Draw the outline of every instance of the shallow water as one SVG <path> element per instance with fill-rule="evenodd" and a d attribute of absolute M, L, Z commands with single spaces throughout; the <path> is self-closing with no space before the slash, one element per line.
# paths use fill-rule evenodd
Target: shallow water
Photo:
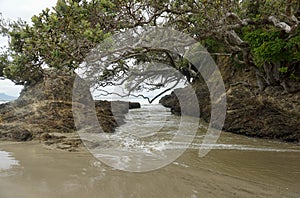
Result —
<path fill-rule="evenodd" d="M 98 147 L 89 150 L 99 159 L 97 159 L 85 149 L 76 153 L 44 149 L 39 143 L 0 143 L 0 166 L 6 163 L 11 164 L 0 170 L 0 197 L 7 198 L 23 197 L 27 198 L 48 197 L 104 197 L 186 197 L 190 198 L 201 197 L 300 197 L 300 145 L 251 138 L 227 133 L 222 133 L 217 143 L 204 145 L 203 149 L 213 149 L 203 158 L 198 157 L 198 151 L 206 131 L 205 124 L 201 124 L 194 138 L 192 133 L 183 133 L 180 139 L 174 139 L 174 132 L 178 132 L 182 121 L 177 117 L 173 116 L 165 109 L 159 106 L 145 106 L 141 109 L 131 110 L 127 117 L 127 123 L 118 129 L 116 133 L 106 136 L 96 136 L 100 143 Z M 193 127 L 194 120 L 186 119 L 183 128 Z M 186 144 L 190 139 L 192 135 L 192 142 L 188 149 L 184 151 Z M 170 161 L 167 155 L 174 156 L 175 160 Z M 144 168 L 150 168 L 154 169 L 144 172 Z M 161 168 L 152 168 L 159 164 Z M 162 160 L 167 163 L 160 164 Z M 127 159 L 119 163 L 121 159 Z"/>

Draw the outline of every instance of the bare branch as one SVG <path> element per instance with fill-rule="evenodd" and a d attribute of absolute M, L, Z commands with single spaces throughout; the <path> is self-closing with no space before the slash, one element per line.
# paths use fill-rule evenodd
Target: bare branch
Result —
<path fill-rule="evenodd" d="M 155 97 L 151 99 L 148 97 L 142 94 L 137 94 L 139 95 L 133 94 L 130 92 L 126 93 L 128 94 L 123 94 L 123 95 L 119 93 L 115 92 L 110 92 L 106 90 L 102 89 L 99 89 L 97 90 L 104 93 L 101 94 L 97 96 L 103 96 L 116 95 L 122 98 L 128 97 L 131 96 L 135 97 L 139 98 L 137 97 L 143 97 L 141 98 L 147 99 L 150 104 L 154 102 L 157 98 L 161 96 L 167 92 L 172 90 L 173 89 L 179 84 L 180 80 L 181 79 L 178 79 L 175 84 L 156 95 Z"/>
<path fill-rule="evenodd" d="M 275 18 L 277 17 L 271 16 L 267 18 L 269 19 L 268 20 L 274 24 L 274 26 L 275 26 L 283 30 L 287 33 L 290 33 L 292 29 L 291 26 L 290 27 L 287 23 L 283 22 L 280 22 L 279 19 Z"/>
<path fill-rule="evenodd" d="M 233 18 L 234 19 L 238 21 L 238 25 L 243 26 L 245 26 L 249 24 L 249 22 L 253 21 L 252 20 L 248 18 L 247 19 L 243 19 L 243 20 L 235 13 L 230 12 L 225 15 L 225 19 Z"/>

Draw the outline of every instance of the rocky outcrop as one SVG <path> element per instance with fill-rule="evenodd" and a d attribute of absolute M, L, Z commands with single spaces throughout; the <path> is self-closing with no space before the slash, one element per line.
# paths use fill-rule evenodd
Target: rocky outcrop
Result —
<path fill-rule="evenodd" d="M 286 93 L 282 87 L 267 87 L 263 92 L 259 90 L 255 75 L 255 71 L 247 69 L 234 67 L 235 66 L 221 64 L 225 61 L 221 61 L 219 67 L 226 87 L 227 103 L 227 113 L 225 123 L 223 129 L 224 131 L 255 137 L 274 139 L 291 142 L 300 142 L 300 92 Z M 192 84 L 198 98 L 198 104 L 200 108 L 200 116 L 209 123 L 211 107 L 208 88 L 204 82 L 200 80 L 193 82 Z M 182 95 L 187 91 L 187 88 L 173 90 L 173 93 L 162 98 L 159 102 L 163 105 L 170 108 L 173 113 L 180 114 L 181 111 L 179 102 L 177 98 L 178 94 L 181 94 L 180 99 L 188 101 L 188 97 L 184 98 Z"/>
<path fill-rule="evenodd" d="M 44 76 L 41 81 L 25 87 L 18 99 L 10 103 L 0 104 L 0 140 L 22 141 L 37 140 L 44 142 L 46 145 L 68 150 L 74 150 L 81 144 L 81 140 L 77 134 L 72 111 L 72 91 L 75 75 L 58 73 L 57 71 L 49 70 L 44 72 Z M 113 132 L 116 127 L 124 123 L 124 114 L 127 113 L 129 108 L 138 108 L 140 104 L 117 101 L 113 102 L 105 101 L 95 101 L 95 108 L 97 117 L 104 132 Z M 91 98 L 89 90 L 85 90 L 86 96 Z M 111 109 L 112 103 L 114 107 L 114 113 Z"/>

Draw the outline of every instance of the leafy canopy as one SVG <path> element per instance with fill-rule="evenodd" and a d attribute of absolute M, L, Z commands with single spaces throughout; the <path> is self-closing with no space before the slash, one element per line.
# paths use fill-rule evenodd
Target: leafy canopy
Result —
<path fill-rule="evenodd" d="M 268 73 L 274 65 L 279 65 L 278 72 L 288 74 L 283 76 L 297 75 L 300 60 L 299 56 L 300 35 L 299 37 L 300 4 L 299 0 L 255 0 L 251 1 L 230 0 L 226 1 L 214 0 L 149 0 L 145 1 L 137 0 L 133 1 L 127 0 L 58 0 L 53 10 L 45 9 L 38 15 L 32 17 L 32 25 L 21 21 L 11 22 L 1 18 L 0 32 L 10 39 L 8 48 L 1 52 L 0 61 L 0 76 L 8 78 L 19 84 L 29 83 L 39 79 L 44 67 L 49 67 L 72 72 L 80 65 L 86 56 L 96 45 L 117 32 L 121 32 L 131 28 L 148 25 L 153 26 L 167 26 L 187 34 L 203 44 L 212 54 L 223 55 L 229 55 L 239 64 L 257 68 L 262 74 L 267 76 L 274 75 Z M 174 63 L 173 66 L 189 78 L 195 72 L 191 66 L 180 60 L 180 57 L 171 55 L 159 50 L 148 51 L 142 56 L 140 48 L 132 51 L 116 64 L 113 70 L 109 68 L 104 68 L 99 78 L 104 82 L 112 79 L 111 75 L 118 75 L 118 72 L 124 72 L 126 57 L 136 58 L 135 64 L 141 64 L 149 59 L 158 59 L 163 62 Z M 278 83 L 284 79 L 277 79 Z M 160 53 L 161 57 L 157 58 Z M 108 84 L 113 82 L 103 83 Z"/>
<path fill-rule="evenodd" d="M 47 8 L 38 15 L 32 16 L 32 24 L 30 25 L 22 21 L 12 22 L 1 18 L 2 34 L 8 37 L 10 41 L 7 50 L 3 52 L 0 59 L 1 63 L 0 74 L 20 84 L 34 80 L 40 77 L 40 73 L 43 72 L 43 67 L 52 67 L 63 70 L 72 71 L 77 68 L 91 48 L 110 35 L 113 30 L 109 29 L 109 25 L 114 5 L 107 1 L 96 1 L 88 2 L 86 1 L 58 0 L 53 12 Z"/>

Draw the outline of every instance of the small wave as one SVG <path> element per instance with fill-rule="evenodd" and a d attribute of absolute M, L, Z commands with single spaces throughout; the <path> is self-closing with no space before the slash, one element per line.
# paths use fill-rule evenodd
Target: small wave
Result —
<path fill-rule="evenodd" d="M 248 145 L 228 144 L 209 144 L 193 143 L 189 145 L 186 144 L 188 143 L 182 142 L 166 141 L 162 141 L 144 142 L 131 139 L 130 140 L 124 141 L 122 145 L 123 145 L 123 148 L 132 149 L 137 149 L 142 150 L 146 153 L 151 153 L 151 151 L 161 152 L 162 151 L 169 150 L 186 149 L 187 147 L 190 149 L 200 149 L 221 150 L 232 150 L 247 151 L 268 152 L 299 152 L 300 154 L 300 150 L 294 149 L 282 149 L 278 148 L 262 147 L 256 147 Z"/>
<path fill-rule="evenodd" d="M 180 166 L 186 168 L 190 167 L 189 166 L 183 163 L 175 162 L 172 163 L 175 165 Z"/>
<path fill-rule="evenodd" d="M 194 143 L 190 145 L 191 150 L 192 149 L 199 149 L 199 148 L 203 149 L 222 150 L 231 150 L 250 151 L 254 151 L 271 152 L 300 152 L 300 150 L 294 149 L 283 149 L 264 147 L 255 147 L 247 145 L 229 144 L 194 144 Z"/>

